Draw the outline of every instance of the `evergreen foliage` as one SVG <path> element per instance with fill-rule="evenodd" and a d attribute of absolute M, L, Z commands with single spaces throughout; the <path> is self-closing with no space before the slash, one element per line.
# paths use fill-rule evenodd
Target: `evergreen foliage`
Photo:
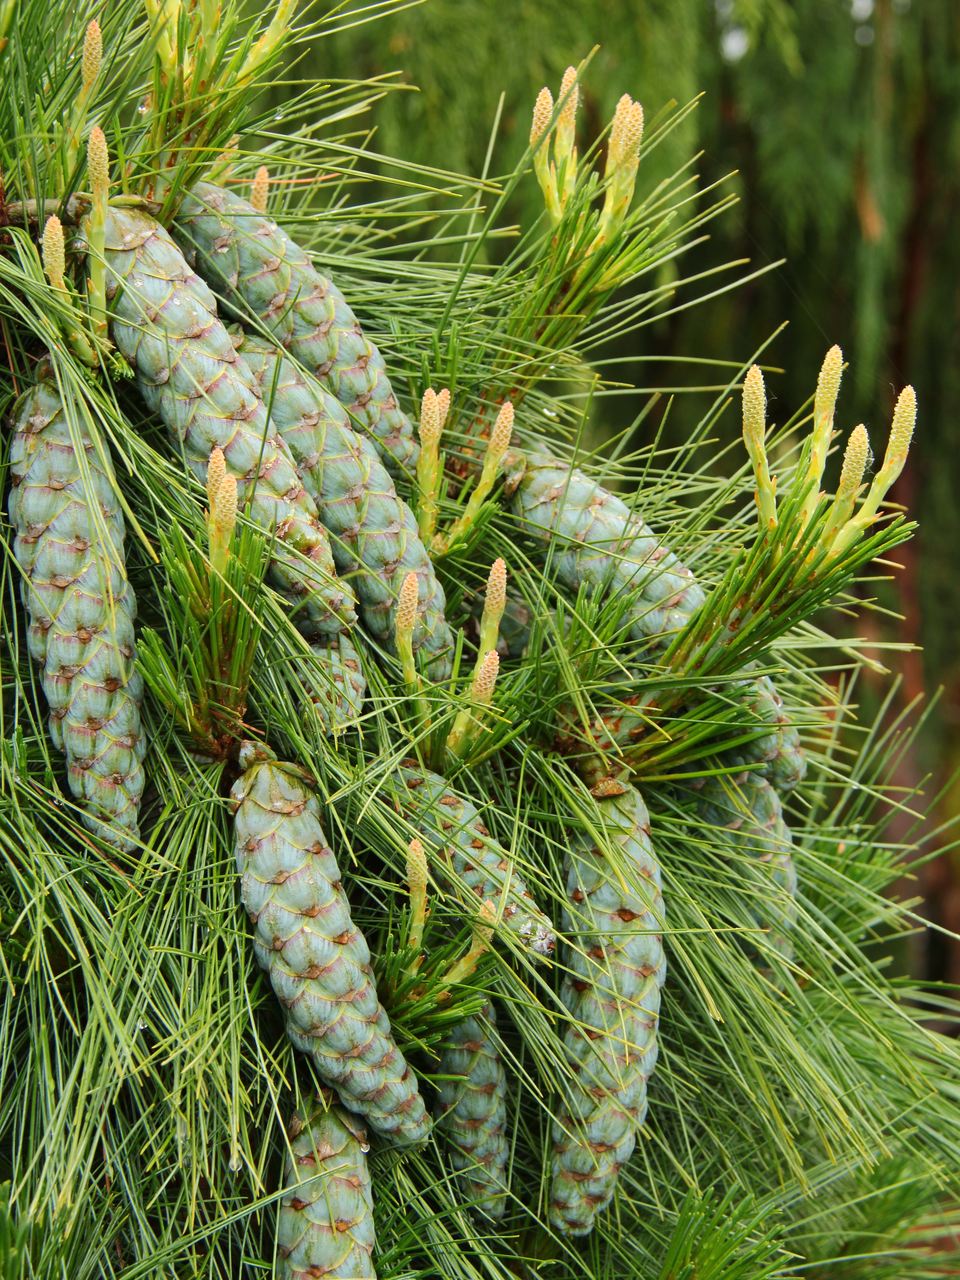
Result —
<path fill-rule="evenodd" d="M 956 706 L 958 673 L 953 621 L 960 611 L 960 587 L 952 550 L 957 538 L 956 469 L 941 463 L 955 454 L 960 386 L 958 381 L 955 212 L 959 198 L 960 27 L 950 0 L 714 0 L 623 0 L 565 5 L 462 2 L 428 3 L 315 45 L 298 71 L 332 77 L 364 73 L 403 90 L 387 93 L 376 114 L 374 173 L 389 186 L 398 160 L 482 172 L 496 119 L 497 155 L 516 161 L 525 147 L 531 84 L 557 83 L 567 63 L 597 47 L 582 92 L 590 120 L 608 119 L 624 86 L 641 97 L 651 120 L 703 94 L 698 106 L 643 164 L 656 178 L 665 177 L 703 147 L 699 167 L 706 185 L 722 180 L 740 202 L 691 253 L 691 275 L 737 260 L 778 269 L 755 283 L 712 299 L 710 308 L 687 308 L 681 292 L 666 314 L 648 316 L 641 342 L 618 342 L 612 330 L 602 354 L 613 381 L 653 388 L 692 391 L 711 379 L 711 366 L 689 360 L 692 352 L 748 358 L 789 317 L 789 358 L 776 347 L 778 401 L 796 405 L 807 392 L 807 375 L 831 340 L 857 355 L 845 399 L 849 422 L 868 420 L 881 404 L 879 389 L 912 380 L 924 407 L 925 425 L 910 472 L 899 483 L 899 498 L 914 510 L 920 502 L 941 535 L 904 550 L 908 570 L 889 594 L 904 616 L 897 638 L 923 644 L 925 657 L 904 658 L 908 702 L 927 683 L 947 685 L 947 705 Z M 948 777 L 958 756 L 954 713 L 932 717 L 920 763 Z M 664 435 L 673 444 L 685 439 L 703 411 L 696 394 L 679 397 Z M 630 411 L 618 396 L 598 404 L 592 425 L 605 436 L 629 426 Z M 537 204 L 531 183 L 512 190 L 506 219 L 528 226 Z M 487 250 L 499 261 L 503 243 L 493 240 Z M 663 284 L 682 283 L 666 266 Z"/>
<path fill-rule="evenodd" d="M 690 264 L 693 243 L 730 202 L 686 166 L 687 107 L 649 113 L 643 145 L 630 98 L 612 135 L 576 102 L 593 69 L 568 76 L 514 165 L 493 146 L 480 166 L 442 154 L 391 164 L 384 188 L 368 189 L 370 109 L 384 85 L 359 73 L 276 85 L 280 53 L 352 46 L 358 23 L 420 21 L 399 2 L 246 20 L 233 3 L 111 5 L 94 32 L 92 6 L 0 7 L 0 308 L 5 346 L 3 404 L 10 410 L 51 353 L 126 524 L 126 575 L 137 599 L 146 785 L 132 849 L 88 829 L 50 737 L 10 527 L 4 527 L 0 726 L 0 1249 L 5 1279 L 253 1276 L 346 1267 L 388 1278 L 641 1277 L 933 1276 L 957 1265 L 960 1051 L 928 1022 L 956 1023 L 955 992 L 922 990 L 888 966 L 889 950 L 918 925 L 917 903 L 896 894 L 904 873 L 950 846 L 951 832 L 923 827 L 924 803 L 896 777 L 918 727 L 890 693 L 876 718 L 858 713 L 867 660 L 851 605 L 867 610 L 914 526 L 882 501 L 905 457 L 912 412 L 905 396 L 874 484 L 822 485 L 823 404 L 803 404 L 817 361 L 808 362 L 794 416 L 744 414 L 747 452 L 715 443 L 749 374 L 739 353 L 700 364 L 718 381 L 702 414 L 677 440 L 662 401 L 635 395 L 636 421 L 601 449 L 588 432 L 595 404 L 620 394 L 602 354 L 716 283 Z M 378 406 L 420 422 L 426 463 L 396 481 L 430 549 L 451 632 L 450 679 L 416 656 L 417 571 L 391 577 L 394 637 L 352 623 L 350 577 L 338 579 L 316 504 L 268 424 L 268 401 L 216 313 L 219 304 L 167 234 L 183 194 L 207 178 L 268 208 L 324 280 L 336 280 L 391 377 Z M 566 530 L 547 542 L 510 499 L 502 471 L 546 448 L 560 468 L 641 505 L 652 539 L 697 573 L 698 608 L 663 619 L 658 644 L 633 626 L 650 580 L 563 572 Z M 417 1147 L 366 1138 L 317 1086 L 333 1080 L 382 1128 L 428 1129 L 409 1072 L 381 1090 L 384 1062 L 410 1062 L 430 1103 L 450 1088 L 444 1050 L 495 1001 L 505 1100 L 491 1124 L 503 1215 L 495 1225 L 473 1212 L 466 1168 L 437 1131 Z M 745 798 L 743 749 L 770 732 L 749 691 L 773 676 L 809 767 L 782 804 L 798 883 L 732 826 L 729 805 Z M 617 1143 L 590 1235 L 576 1240 L 551 1211 L 551 1165 L 581 1124 L 603 1146 Z M 643 729 L 627 749 L 591 728 L 629 698 Z M 62 285 L 39 249 L 50 213 L 70 228 Z M 497 643 L 508 591 L 525 616 L 522 652 Z M 540 184 L 535 206 L 506 248 L 508 200 Z M 338 678 L 351 714 L 327 726 L 315 700 Z M 365 1023 L 375 1023 L 383 1058 L 357 1065 Z M 332 1030 L 323 1002 L 353 1009 Z M 616 1116 L 618 1075 L 636 1086 Z M 360 429 L 355 383 L 340 392 Z M 17 463 L 5 431 L 3 484 Z M 526 112 L 542 80 L 525 77 Z"/>

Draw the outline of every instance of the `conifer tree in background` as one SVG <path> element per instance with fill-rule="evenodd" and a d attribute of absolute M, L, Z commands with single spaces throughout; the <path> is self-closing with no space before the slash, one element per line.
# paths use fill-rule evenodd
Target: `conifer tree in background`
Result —
<path fill-rule="evenodd" d="M 904 387 L 887 434 L 848 423 L 839 347 L 807 363 L 792 418 L 767 403 L 759 352 L 709 351 L 719 381 L 681 431 L 656 397 L 630 393 L 642 431 L 590 447 L 617 370 L 603 362 L 619 346 L 643 356 L 647 322 L 707 288 L 689 256 L 730 200 L 685 173 L 689 110 L 643 111 L 644 84 L 618 71 L 612 102 L 594 113 L 589 58 L 551 79 L 525 74 L 521 156 L 471 163 L 468 129 L 372 190 L 369 128 L 383 82 L 357 73 L 277 82 L 281 57 L 356 51 L 357 29 L 417 31 L 403 3 L 248 19 L 235 3 L 74 5 L 0 7 L 0 298 L 5 346 L 3 629 L 0 730 L 0 1256 L 7 1277 L 570 1277 L 929 1277 L 958 1264 L 957 1043 L 927 1025 L 957 1020 L 954 991 L 921 992 L 882 962 L 917 916 L 891 893 L 908 860 L 934 859 L 941 845 L 915 833 L 925 801 L 892 781 L 915 730 L 903 716 L 856 717 L 868 657 L 838 606 L 867 601 L 915 527 L 889 495 L 909 463 L 918 399 Z M 738 416 L 743 444 L 717 452 L 717 431 Z M 508 204 L 523 190 L 523 228 L 510 231 Z M 676 46 L 673 67 L 685 97 L 691 69 Z M 842 439 L 844 461 L 834 484 L 826 455 Z"/>

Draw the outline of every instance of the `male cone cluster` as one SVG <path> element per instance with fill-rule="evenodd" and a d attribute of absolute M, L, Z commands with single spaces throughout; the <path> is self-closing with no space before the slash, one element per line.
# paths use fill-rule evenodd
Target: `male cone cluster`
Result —
<path fill-rule="evenodd" d="M 49 711 L 49 731 L 55 746 L 65 753 L 71 790 L 84 807 L 84 822 L 94 832 L 125 850 L 138 840 L 138 813 L 144 785 L 144 744 L 140 721 L 141 678 L 134 668 L 135 600 L 127 579 L 124 558 L 124 525 L 113 474 L 81 420 L 70 421 L 55 382 L 45 379 L 25 393 L 14 407 L 9 512 L 15 535 L 13 551 L 23 575 L 21 594 L 29 617 L 28 644 L 31 656 L 40 664 Z"/>

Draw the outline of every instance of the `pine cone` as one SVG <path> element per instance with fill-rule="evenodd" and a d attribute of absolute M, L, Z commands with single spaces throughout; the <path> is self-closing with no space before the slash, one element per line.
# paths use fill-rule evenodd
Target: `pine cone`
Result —
<path fill-rule="evenodd" d="M 439 1069 L 437 1123 L 451 1148 L 451 1162 L 459 1172 L 464 1196 L 472 1209 L 494 1220 L 502 1217 L 505 1208 L 506 1180 L 509 1149 L 506 1133 L 506 1072 L 495 1041 L 496 1019 L 492 1004 L 487 1000 L 478 1013 L 459 1022 L 452 1029 L 442 1051 Z"/>
<path fill-rule="evenodd" d="M 547 956 L 554 950 L 555 938 L 552 923 L 539 909 L 521 876 L 514 870 L 508 854 L 490 834 L 472 803 L 452 791 L 444 779 L 409 760 L 403 763 L 396 776 L 386 781 L 386 794 L 392 794 L 397 806 L 417 829 L 424 840 L 439 852 L 451 868 L 455 882 L 462 882 L 481 901 L 491 901 L 505 924 L 534 955 Z"/>
<path fill-rule="evenodd" d="M 311 1054 L 322 1080 L 336 1088 L 345 1107 L 362 1115 L 376 1131 L 404 1142 L 421 1141 L 431 1126 L 413 1074 L 393 1040 L 387 1015 L 378 1000 L 367 942 L 353 923 L 335 857 L 326 842 L 319 818 L 319 802 L 294 766 L 280 764 L 266 749 L 247 742 L 240 751 L 243 773 L 231 791 L 235 817 L 235 845 L 243 902 L 255 927 L 255 952 L 286 1012 L 288 1035 L 296 1047 Z"/>
<path fill-rule="evenodd" d="M 355 1120 L 325 1099 L 306 1107 L 303 1114 L 294 1114 L 289 1129 L 290 1148 L 284 1165 L 284 1194 L 280 1202 L 278 1221 L 279 1280 L 316 1280 L 321 1276 L 334 1280 L 377 1280 L 372 1258 L 376 1246 L 371 1183 L 366 1156 L 366 1136 Z"/>
<path fill-rule="evenodd" d="M 425 651 L 430 678 L 444 681 L 450 673 L 453 638 L 444 617 L 445 597 L 409 507 L 400 498 L 373 445 L 354 431 L 341 404 L 314 379 L 303 372 L 272 343 L 254 335 L 245 336 L 239 350 L 254 374 L 270 413 L 271 420 L 293 456 L 305 488 L 316 503 L 320 519 L 331 534 L 333 555 L 338 571 L 349 578 L 358 595 L 362 619 L 377 641 L 393 650 L 397 596 L 406 574 L 416 572 L 419 583 L 419 612 L 413 647 Z"/>
<path fill-rule="evenodd" d="M 784 819 L 780 798 L 770 782 L 752 770 L 732 778 L 708 778 L 698 793 L 698 810 L 705 823 L 725 830 L 737 847 L 758 863 L 769 876 L 769 892 L 760 898 L 752 897 L 752 914 L 758 925 L 768 931 L 770 944 L 785 959 L 791 958 L 797 915 L 797 875 L 792 853 L 793 845 L 792 835 Z"/>
<path fill-rule="evenodd" d="M 413 473 L 419 451 L 412 424 L 397 404 L 380 351 L 365 336 L 355 316 L 335 284 L 315 269 L 308 254 L 291 240 L 279 226 L 239 196 L 209 183 L 199 183 L 184 197 L 174 232 L 187 251 L 194 254 L 201 272 L 227 300 L 232 299 L 240 318 L 253 313 L 302 366 L 322 380 L 353 417 L 372 434 L 387 465 L 396 473 Z"/>
<path fill-rule="evenodd" d="M 343 630 L 336 636 L 315 641 L 310 645 L 323 670 L 323 683 L 315 681 L 309 691 L 310 699 L 321 722 L 330 732 L 356 724 L 362 710 L 366 691 L 366 683 L 359 655 L 349 631 Z"/>
<path fill-rule="evenodd" d="M 141 210 L 110 208 L 107 221 L 108 294 L 112 302 L 111 332 L 117 348 L 136 371 L 138 387 L 147 405 L 161 416 L 193 473 L 204 483 L 211 451 L 222 448 L 227 466 L 238 478 L 241 507 L 250 495 L 249 514 L 268 533 L 276 535 L 278 548 L 271 567 L 276 584 L 296 609 L 298 625 L 307 637 L 335 637 L 356 620 L 353 595 L 337 578 L 329 542 L 311 497 L 304 490 L 289 450 L 276 435 L 271 435 L 268 416 L 251 371 L 235 350 L 231 337 L 217 317 L 215 299 L 207 286 L 193 273 L 168 233 Z"/>
<path fill-rule="evenodd" d="M 704 602 L 704 597 L 691 572 L 663 545 L 641 519 L 622 500 L 579 471 L 542 455 L 530 455 L 513 494 L 513 507 L 527 530 L 551 543 L 552 560 L 561 583 L 569 590 L 578 591 L 583 585 L 612 594 L 631 594 L 637 599 L 626 615 L 634 638 L 640 641 L 667 636 L 682 627 L 690 615 Z"/>
<path fill-rule="evenodd" d="M 514 467 L 513 508 L 527 531 L 548 542 L 559 581 L 572 593 L 585 586 L 612 596 L 630 593 L 636 598 L 625 619 L 635 642 L 665 643 L 706 600 L 691 571 L 659 541 L 637 513 L 591 478 L 559 461 L 535 454 L 525 458 L 517 453 Z M 745 682 L 746 706 L 758 722 L 776 725 L 775 730 L 740 749 L 744 759 L 764 764 L 764 773 L 785 790 L 802 780 L 806 766 L 798 735 L 782 714 L 782 702 L 768 676 Z M 642 721 L 628 715 L 607 733 L 622 744 L 630 739 L 619 736 L 641 726 Z"/>
<path fill-rule="evenodd" d="M 745 762 L 764 764 L 761 772 L 781 794 L 788 794 L 802 781 L 806 773 L 807 763 L 797 730 L 783 710 L 783 702 L 772 679 L 766 675 L 755 677 L 744 685 L 744 704 L 756 722 L 771 725 L 769 733 L 747 744 L 738 752 Z"/>
<path fill-rule="evenodd" d="M 573 834 L 566 868 L 568 945 L 563 959 L 568 971 L 560 995 L 571 1016 L 563 1040 L 574 1078 L 563 1096 L 553 1134 L 551 1221 L 565 1234 L 582 1235 L 590 1232 L 596 1215 L 612 1200 L 619 1171 L 633 1152 L 637 1131 L 647 1112 L 647 1083 L 656 1063 L 660 994 L 666 967 L 661 932 L 664 920 L 660 873 L 650 838 L 648 812 L 636 789 L 611 782 L 599 802 L 604 839 L 599 847 L 584 833 Z"/>
<path fill-rule="evenodd" d="M 136 603 L 126 575 L 124 556 L 124 523 L 110 466 L 88 435 L 81 417 L 70 424 L 54 383 L 42 381 L 23 395 L 14 407 L 9 514 L 15 533 L 14 554 L 24 575 L 21 591 L 30 622 L 28 640 L 30 654 L 42 666 L 42 682 L 50 709 L 49 726 L 52 742 L 66 754 L 70 790 L 84 804 L 87 827 L 122 849 L 131 849 L 138 839 L 138 812 L 145 780 L 141 764 L 145 749 L 140 720 L 141 679 L 134 666 Z"/>

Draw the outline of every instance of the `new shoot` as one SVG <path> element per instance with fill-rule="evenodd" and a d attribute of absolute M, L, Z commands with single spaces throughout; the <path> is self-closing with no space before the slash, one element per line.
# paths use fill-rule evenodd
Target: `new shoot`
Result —
<path fill-rule="evenodd" d="M 447 738 L 446 749 L 453 758 L 464 759 L 484 729 L 484 711 L 490 707 L 499 670 L 499 656 L 498 652 L 499 630 L 506 603 L 506 568 L 504 560 L 497 558 L 489 573 L 480 625 L 479 650 L 469 690 L 469 705 L 461 709 Z"/>
<path fill-rule="evenodd" d="M 502 463 L 509 449 L 514 423 L 514 407 L 508 399 L 501 406 L 489 437 L 480 474 L 468 497 L 462 512 L 445 533 L 435 535 L 430 548 L 435 555 L 442 555 L 463 540 L 476 523 L 484 503 L 489 497 L 500 474 Z"/>

